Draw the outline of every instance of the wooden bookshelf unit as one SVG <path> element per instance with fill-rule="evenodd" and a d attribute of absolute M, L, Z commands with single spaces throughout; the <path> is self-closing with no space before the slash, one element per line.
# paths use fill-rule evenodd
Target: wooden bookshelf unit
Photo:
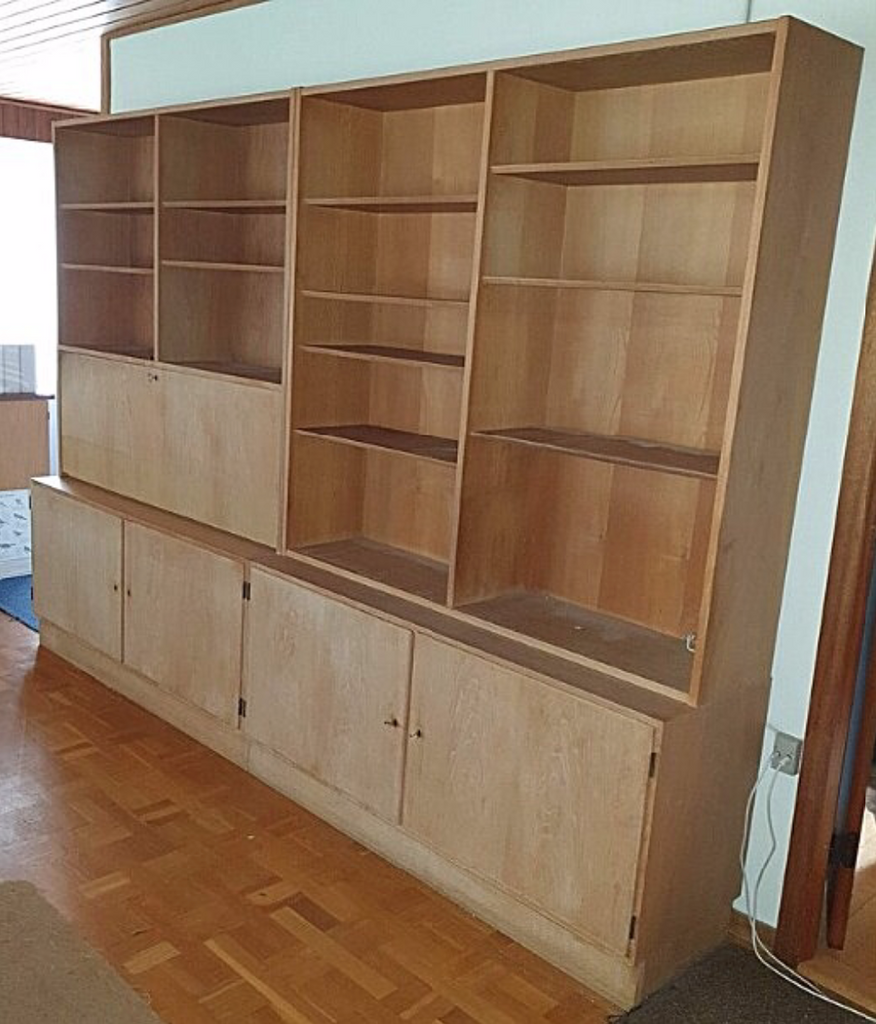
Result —
<path fill-rule="evenodd" d="M 860 61 L 858 48 L 791 18 L 733 28 L 57 125 L 60 318 L 61 477 L 35 487 L 36 591 L 46 644 L 228 756 L 626 1006 L 722 939 L 739 885 L 738 852 L 747 793 L 755 774 Z M 58 563 L 90 600 L 73 601 L 52 582 Z M 76 536 L 103 557 L 84 566 Z"/>

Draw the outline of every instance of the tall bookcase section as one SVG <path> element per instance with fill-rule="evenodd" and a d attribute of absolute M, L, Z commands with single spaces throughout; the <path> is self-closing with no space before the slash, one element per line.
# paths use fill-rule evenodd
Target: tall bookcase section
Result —
<path fill-rule="evenodd" d="M 457 466 L 485 122 L 486 74 L 469 74 L 431 80 L 302 95 L 300 130 L 293 386 L 287 543 L 290 550 L 442 604 L 446 601 L 457 504 Z"/>
<path fill-rule="evenodd" d="M 771 77 L 773 36 L 758 35 L 677 50 L 570 61 L 497 73 L 483 248 L 454 602 L 483 619 L 676 691 L 688 691 L 699 624 L 749 245 Z"/>
<path fill-rule="evenodd" d="M 56 179 L 58 210 L 59 264 L 59 301 L 64 313 L 60 320 L 59 343 L 64 348 L 89 350 L 152 361 L 155 352 L 154 279 L 155 226 L 155 117 L 146 116 L 68 126 L 56 134 Z"/>
<path fill-rule="evenodd" d="M 160 196 L 159 353 L 161 361 L 281 385 L 286 339 L 288 225 L 293 110 L 289 96 L 258 101 L 178 111 L 160 116 Z"/>

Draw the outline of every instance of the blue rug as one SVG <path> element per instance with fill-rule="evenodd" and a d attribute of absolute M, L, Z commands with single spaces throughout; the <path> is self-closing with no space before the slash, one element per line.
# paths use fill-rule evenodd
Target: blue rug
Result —
<path fill-rule="evenodd" d="M 31 591 L 32 583 L 32 575 L 0 579 L 0 610 L 6 613 L 35 631 L 39 629 L 38 621 L 33 612 Z"/>

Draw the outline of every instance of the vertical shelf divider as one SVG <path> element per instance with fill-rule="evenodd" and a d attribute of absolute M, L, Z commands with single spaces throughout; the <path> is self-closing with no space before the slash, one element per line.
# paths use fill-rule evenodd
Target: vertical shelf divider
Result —
<path fill-rule="evenodd" d="M 462 508 L 465 459 L 467 444 L 471 381 L 474 363 L 478 304 L 482 266 L 484 227 L 490 175 L 490 157 L 496 72 L 490 71 L 487 75 L 475 230 L 470 294 L 469 301 L 460 421 L 451 542 L 450 549 L 447 594 L 447 605 L 453 607 L 455 603 L 455 592 L 459 534 Z"/>

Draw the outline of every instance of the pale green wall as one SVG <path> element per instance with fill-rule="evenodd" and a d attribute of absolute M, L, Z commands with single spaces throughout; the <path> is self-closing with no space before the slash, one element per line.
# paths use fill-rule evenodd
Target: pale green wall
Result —
<path fill-rule="evenodd" d="M 340 0 L 273 0 L 264 4 L 118 39 L 112 46 L 112 103 L 116 111 L 481 60 L 729 24 L 747 20 L 745 0 L 612 0 Z M 769 726 L 800 735 L 804 733 L 830 546 L 876 220 L 876 59 L 866 57 L 845 190 L 774 664 Z M 872 49 L 876 48 L 876 4 L 871 0 L 789 0 L 784 4 L 752 0 L 751 21 L 793 14 Z M 796 788 L 795 779 L 781 778 L 775 800 L 780 847 L 775 866 L 765 879 L 759 917 L 774 924 Z M 762 807 L 758 807 L 748 863 L 758 864 L 769 843 Z M 772 747 L 772 731 L 768 728 L 764 750 Z"/>

